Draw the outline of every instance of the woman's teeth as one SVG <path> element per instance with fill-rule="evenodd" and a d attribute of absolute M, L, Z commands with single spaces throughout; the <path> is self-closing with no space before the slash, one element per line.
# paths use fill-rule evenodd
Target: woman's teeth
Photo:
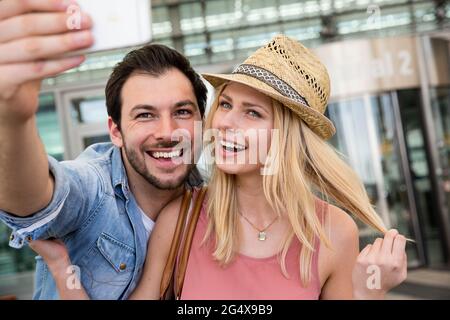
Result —
<path fill-rule="evenodd" d="M 220 141 L 220 143 L 225 150 L 232 152 L 239 152 L 245 150 L 246 148 L 245 146 L 229 142 L 225 141 Z"/>

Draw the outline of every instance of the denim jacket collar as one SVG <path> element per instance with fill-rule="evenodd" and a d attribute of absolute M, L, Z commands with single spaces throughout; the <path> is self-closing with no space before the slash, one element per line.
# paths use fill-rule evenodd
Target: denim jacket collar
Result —
<path fill-rule="evenodd" d="M 129 198 L 129 192 L 130 192 L 126 173 L 121 154 L 121 149 L 117 147 L 113 147 L 111 164 L 112 168 L 112 181 L 115 192 L 119 197 L 124 197 L 127 201 Z"/>

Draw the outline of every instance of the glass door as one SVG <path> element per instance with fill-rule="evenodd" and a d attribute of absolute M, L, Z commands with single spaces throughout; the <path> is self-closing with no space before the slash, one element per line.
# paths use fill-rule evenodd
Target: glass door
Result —
<path fill-rule="evenodd" d="M 446 259 L 442 255 L 435 251 L 439 249 L 446 250 L 437 243 L 441 243 L 444 248 L 449 236 L 445 237 L 446 230 L 449 232 L 448 228 L 450 224 L 450 86 L 442 86 L 436 87 L 430 89 L 432 111 L 434 120 L 434 129 L 436 138 L 437 154 L 440 166 L 436 173 L 437 183 L 443 194 L 442 207 L 441 205 L 442 216 L 436 218 L 436 224 L 442 223 L 442 231 L 437 227 L 432 239 L 436 244 L 435 249 L 430 252 L 433 264 L 438 264 Z M 447 242 L 447 251 L 450 245 Z M 446 257 L 449 264 L 449 257 Z"/>
<path fill-rule="evenodd" d="M 76 157 L 87 147 L 92 144 L 102 142 L 106 142 L 110 141 L 109 133 L 107 123 L 108 118 L 103 88 L 65 93 L 63 95 L 64 110 L 68 110 L 66 117 L 66 123 L 68 131 L 68 142 L 69 158 L 72 159 Z"/>
<path fill-rule="evenodd" d="M 447 216 L 449 215 L 450 201 L 450 86 L 445 87 L 435 88 L 434 87 L 431 93 L 432 97 L 432 108 L 436 126 L 435 125 L 437 140 L 438 152 L 441 162 L 442 170 L 440 173 L 442 185 L 446 196 L 445 198 L 447 211 Z"/>
<path fill-rule="evenodd" d="M 369 95 L 335 102 L 330 104 L 328 108 L 328 115 L 335 125 L 337 133 L 330 141 L 345 157 L 346 161 L 355 169 L 363 181 L 372 203 L 388 228 L 396 228 L 401 233 L 408 237 L 417 240 L 416 244 L 409 244 L 407 248 L 409 266 L 419 266 L 425 262 L 419 226 L 418 225 L 414 189 L 409 173 L 409 164 L 407 160 L 405 141 L 401 129 L 398 125 L 399 117 L 398 103 L 394 94 L 387 93 L 374 96 Z M 360 248 L 372 242 L 378 235 L 370 228 L 360 224 Z"/>
<path fill-rule="evenodd" d="M 449 204 L 450 186 L 449 141 L 450 121 L 449 117 L 450 109 L 450 37 L 448 32 L 438 32 L 432 35 L 418 38 L 418 52 L 420 57 L 421 91 L 421 100 L 422 104 L 421 115 L 423 119 L 424 134 L 428 158 L 430 177 L 430 198 L 433 203 L 431 215 L 433 219 L 428 223 L 426 236 L 429 261 L 433 267 L 450 267 L 450 219 Z"/>

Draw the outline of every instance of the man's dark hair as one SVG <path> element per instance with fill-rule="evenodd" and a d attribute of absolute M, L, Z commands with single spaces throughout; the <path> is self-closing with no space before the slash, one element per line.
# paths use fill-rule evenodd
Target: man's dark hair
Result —
<path fill-rule="evenodd" d="M 121 62 L 116 65 L 107 83 L 105 91 L 106 97 L 106 102 L 108 114 L 120 129 L 122 103 L 121 94 L 123 86 L 129 77 L 135 72 L 139 72 L 146 73 L 152 76 L 157 77 L 163 74 L 171 68 L 176 68 L 186 76 L 192 84 L 202 118 L 204 116 L 207 94 L 207 90 L 199 75 L 195 72 L 187 58 L 177 51 L 164 45 L 156 44 L 150 44 L 136 50 L 129 52 Z"/>

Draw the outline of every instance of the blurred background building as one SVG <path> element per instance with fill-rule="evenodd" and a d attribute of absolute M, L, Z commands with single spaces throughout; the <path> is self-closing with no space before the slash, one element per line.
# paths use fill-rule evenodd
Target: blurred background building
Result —
<path fill-rule="evenodd" d="M 152 0 L 152 29 L 154 41 L 173 47 L 186 55 L 199 72 L 229 72 L 252 52 L 278 33 L 283 33 L 299 40 L 314 50 L 328 67 L 332 81 L 331 98 L 327 114 L 337 127 L 337 133 L 330 141 L 345 157 L 362 178 L 372 200 L 385 223 L 416 241 L 407 248 L 410 269 L 449 270 L 450 263 L 450 0 L 197 0 Z M 81 67 L 45 81 L 40 99 L 40 107 L 37 119 L 40 133 L 49 154 L 61 160 L 73 159 L 90 144 L 109 140 L 104 93 L 105 84 L 113 66 L 122 59 L 128 50 L 115 50 L 91 55 Z M 8 247 L 9 230 L 0 224 L 0 293 L 14 293 L 21 297 L 30 297 L 35 255 L 27 249 L 17 251 Z M 373 231 L 361 226 L 361 246 L 374 239 Z M 435 281 L 450 285 L 450 278 L 434 274 Z"/>

